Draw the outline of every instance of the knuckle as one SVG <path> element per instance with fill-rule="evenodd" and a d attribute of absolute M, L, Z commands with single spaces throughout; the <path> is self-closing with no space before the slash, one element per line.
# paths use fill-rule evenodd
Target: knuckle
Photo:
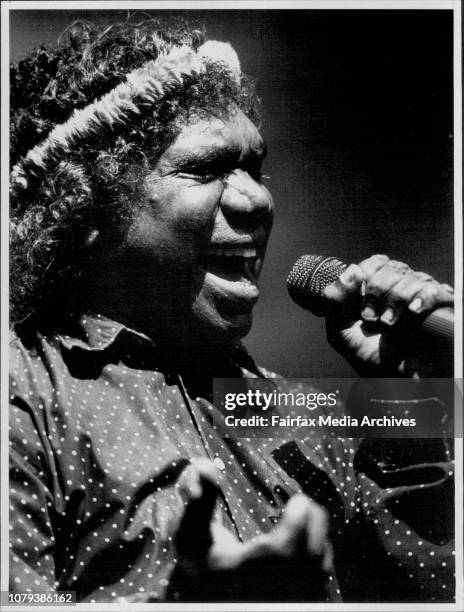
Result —
<path fill-rule="evenodd" d="M 412 295 L 418 292 L 422 288 L 422 284 L 412 277 L 408 276 L 403 278 L 399 282 L 392 286 L 389 292 L 389 301 L 398 302 L 405 301 L 409 301 Z"/>
<path fill-rule="evenodd" d="M 412 271 L 411 269 L 406 263 L 394 260 L 389 260 L 391 261 L 387 262 L 386 267 L 393 270 L 396 274 L 403 276 L 410 274 Z"/>
<path fill-rule="evenodd" d="M 406 299 L 407 295 L 405 287 L 398 283 L 391 288 L 388 295 L 388 301 L 396 302 L 400 302 Z"/>
<path fill-rule="evenodd" d="M 362 261 L 359 265 L 360 267 L 368 270 L 372 267 L 376 267 L 382 265 L 383 265 L 389 261 L 389 257 L 383 254 L 375 254 Z"/>
<path fill-rule="evenodd" d="M 415 274 L 416 278 L 422 281 L 433 281 L 433 277 L 429 274 L 421 271 L 416 271 Z"/>
<path fill-rule="evenodd" d="M 385 265 L 389 260 L 386 256 L 378 255 L 374 255 L 362 261 L 359 265 L 365 274 L 371 274 Z"/>
<path fill-rule="evenodd" d="M 373 277 L 368 281 L 366 282 L 365 289 L 365 295 L 368 297 L 378 297 L 383 294 L 385 290 L 382 284 L 379 280 Z"/>
<path fill-rule="evenodd" d="M 387 255 L 383 254 L 373 254 L 368 260 L 379 263 L 386 262 L 390 261 L 390 259 Z"/>
<path fill-rule="evenodd" d="M 388 262 L 385 266 L 366 281 L 366 294 L 377 298 L 385 294 L 391 294 L 396 295 L 396 292 L 404 290 L 395 287 L 401 283 L 406 284 L 413 279 L 410 269 L 406 266 L 389 265 L 392 263 Z"/>
<path fill-rule="evenodd" d="M 421 291 L 421 295 L 423 299 L 430 300 L 436 299 L 438 297 L 439 293 L 439 286 L 435 283 L 436 282 L 425 285 L 424 287 Z"/>

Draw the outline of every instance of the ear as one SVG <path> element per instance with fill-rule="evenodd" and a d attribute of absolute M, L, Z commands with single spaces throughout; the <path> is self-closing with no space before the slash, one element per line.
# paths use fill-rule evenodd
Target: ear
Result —
<path fill-rule="evenodd" d="M 98 240 L 100 235 L 100 231 L 96 229 L 89 229 L 84 233 L 83 240 L 83 245 L 85 249 L 89 249 L 93 248 L 96 244 Z"/>

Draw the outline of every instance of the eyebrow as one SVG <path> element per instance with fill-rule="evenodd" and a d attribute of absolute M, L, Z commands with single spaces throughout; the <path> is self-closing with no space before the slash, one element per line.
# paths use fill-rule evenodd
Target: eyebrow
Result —
<path fill-rule="evenodd" d="M 242 158 L 241 153 L 238 149 L 225 147 L 208 149 L 199 152 L 198 149 L 180 151 L 173 156 L 173 161 L 180 167 L 189 167 L 206 166 L 211 165 L 228 167 L 232 165 L 239 165 L 244 162 L 261 162 L 267 156 L 267 146 L 263 139 L 258 147 L 248 149 Z"/>

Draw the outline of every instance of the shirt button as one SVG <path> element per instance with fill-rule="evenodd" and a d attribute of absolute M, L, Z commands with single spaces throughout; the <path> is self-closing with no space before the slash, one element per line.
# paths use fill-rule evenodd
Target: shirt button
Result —
<path fill-rule="evenodd" d="M 215 457 L 214 459 L 214 463 L 219 470 L 221 471 L 225 470 L 225 465 L 223 461 L 220 457 Z"/>

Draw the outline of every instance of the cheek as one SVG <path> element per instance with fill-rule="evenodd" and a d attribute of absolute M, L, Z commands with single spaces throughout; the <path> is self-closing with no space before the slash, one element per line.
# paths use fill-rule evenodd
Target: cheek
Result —
<path fill-rule="evenodd" d="M 150 196 L 150 201 L 141 211 L 130 231 L 128 241 L 129 245 L 153 258 L 158 258 L 164 261 L 168 258 L 181 260 L 185 261 L 194 256 L 196 251 L 204 242 L 208 240 L 213 228 L 223 188 L 221 181 L 215 181 L 204 185 L 187 185 L 170 189 L 166 188 Z"/>
<path fill-rule="evenodd" d="M 222 181 L 218 179 L 207 183 L 188 185 L 183 188 L 178 195 L 172 202 L 172 209 L 180 218 L 189 218 L 197 222 L 207 223 L 215 216 L 224 188 Z"/>
<path fill-rule="evenodd" d="M 168 235 L 174 236 L 184 244 L 200 245 L 208 239 L 213 229 L 223 189 L 222 181 L 216 181 L 201 185 L 197 184 L 184 187 L 176 193 L 176 197 L 166 199 L 162 206 L 164 212 L 161 216 L 162 221 L 161 226 Z"/>

